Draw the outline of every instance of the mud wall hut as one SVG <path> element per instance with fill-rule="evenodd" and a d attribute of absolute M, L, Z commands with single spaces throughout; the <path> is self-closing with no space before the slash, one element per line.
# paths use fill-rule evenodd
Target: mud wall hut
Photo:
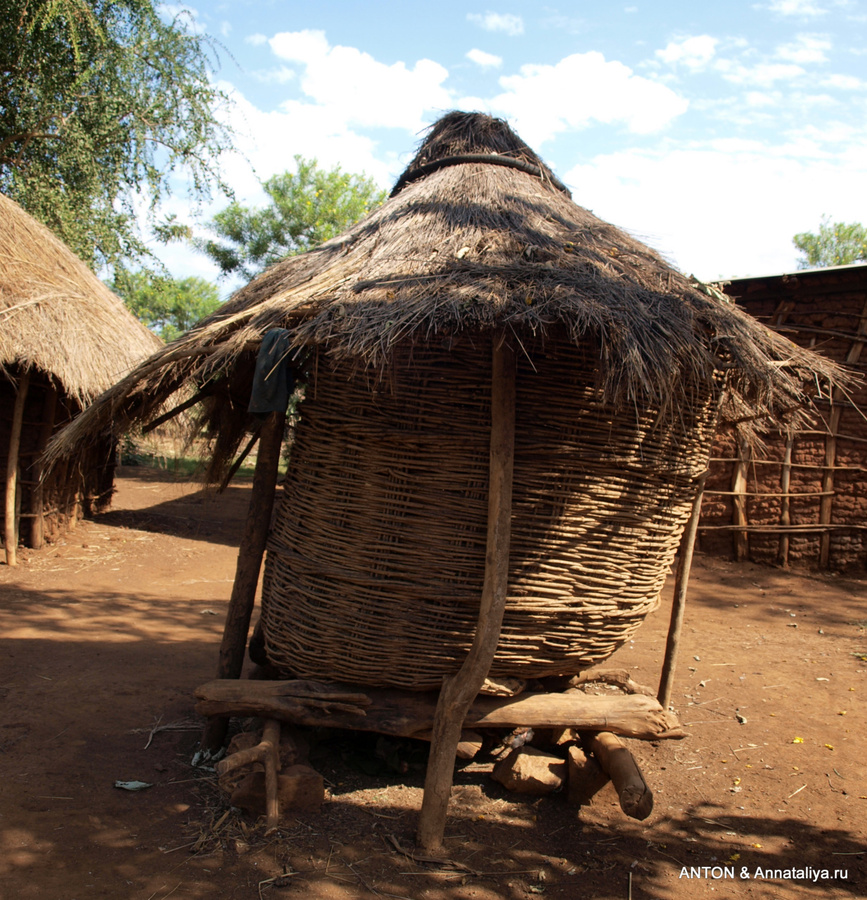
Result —
<path fill-rule="evenodd" d="M 790 434 L 771 429 L 760 448 L 743 439 L 735 426 L 722 432 L 714 448 L 699 531 L 701 550 L 759 563 L 813 569 L 864 572 L 867 567 L 867 390 L 864 380 L 847 391 L 815 396 L 817 414 L 811 423 Z M 867 265 L 863 264 L 731 280 L 723 288 L 743 310 L 802 347 L 809 348 L 862 374 L 867 366 Z"/>
<path fill-rule="evenodd" d="M 11 200 L 0 194 L 0 472 L 4 474 L 5 500 L 4 534 L 7 560 L 13 563 L 18 542 L 36 548 L 74 524 L 81 515 L 96 510 L 109 501 L 113 483 L 115 437 L 107 433 L 73 452 L 44 477 L 40 458 L 51 437 L 111 385 L 162 344 L 152 335 L 64 244 Z"/>
<path fill-rule="evenodd" d="M 304 384 L 288 475 L 280 492 L 272 531 L 270 502 L 253 503 L 225 633 L 247 626 L 260 565 L 253 545 L 267 549 L 260 624 L 252 648 L 280 674 L 414 688 L 437 686 L 465 658 L 486 592 L 490 558 L 501 559 L 505 610 L 494 674 L 572 674 L 610 655 L 655 606 L 704 472 L 718 419 L 798 418 L 804 383 L 838 378 L 838 367 L 758 323 L 723 295 L 683 276 L 647 247 L 577 205 L 548 167 L 504 122 L 481 114 L 449 113 L 435 124 L 385 204 L 342 235 L 305 254 L 275 264 L 177 342 L 159 352 L 104 395 L 65 432 L 55 449 L 58 455 L 103 431 L 146 422 L 186 384 L 198 391 L 201 426 L 216 437 L 211 476 L 217 478 L 249 435 L 261 427 L 260 461 L 286 411 L 286 398 L 296 382 Z M 500 405 L 508 406 L 513 431 L 503 483 L 508 489 L 507 529 L 491 544 L 494 444 Z M 261 349 L 266 373 L 285 381 L 265 427 L 247 410 Z M 224 641 L 220 677 L 238 677 L 241 662 Z"/>

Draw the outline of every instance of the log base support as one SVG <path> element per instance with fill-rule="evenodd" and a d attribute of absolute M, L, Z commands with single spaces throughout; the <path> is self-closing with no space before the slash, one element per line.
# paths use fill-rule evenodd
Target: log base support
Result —
<path fill-rule="evenodd" d="M 621 808 L 626 815 L 639 820 L 644 820 L 649 816 L 653 808 L 653 795 L 631 753 L 626 746 L 616 735 L 606 732 L 582 733 L 582 741 L 586 749 L 592 753 L 601 768 L 610 778 L 618 796 Z"/>
<path fill-rule="evenodd" d="M 281 721 L 309 727 L 333 727 L 427 740 L 434 739 L 437 694 L 300 681 L 229 680 L 220 678 L 196 689 L 198 712 L 223 719 L 233 716 L 257 716 L 266 720 L 262 740 L 254 746 L 242 749 L 216 765 L 221 781 L 258 763 L 264 770 L 266 821 L 269 832 L 278 826 L 282 796 L 296 798 L 287 802 L 309 808 L 322 802 L 324 791 L 309 779 L 317 774 L 305 766 L 298 766 L 291 787 L 280 782 L 280 737 Z M 573 688 L 564 693 L 527 693 L 514 697 L 477 696 L 464 717 L 462 737 L 467 757 L 474 755 L 482 738 L 468 729 L 495 729 L 525 726 L 561 734 L 553 743 L 574 742 L 579 736 L 583 749 L 570 748 L 569 789 L 570 801 L 584 805 L 611 778 L 625 814 L 643 821 L 653 809 L 653 796 L 629 750 L 618 736 L 652 740 L 684 737 L 684 733 L 676 717 L 644 692 L 622 695 L 592 695 Z M 254 792 L 261 790 L 261 776 L 247 787 Z"/>
<path fill-rule="evenodd" d="M 207 717 L 260 717 L 310 727 L 330 727 L 373 732 L 393 736 L 432 740 L 438 696 L 435 692 L 416 692 L 296 680 L 271 681 L 218 679 L 204 684 L 195 691 L 197 712 Z M 529 692 L 513 697 L 475 696 L 457 732 L 466 735 L 467 730 L 527 727 L 535 729 L 573 729 L 577 731 L 603 731 L 630 738 L 653 740 L 684 737 L 686 733 L 674 713 L 664 709 L 654 697 L 641 693 L 622 695 L 595 695 L 569 689 L 566 693 Z"/>
<path fill-rule="evenodd" d="M 281 767 L 280 754 L 280 722 L 275 719 L 267 719 L 264 725 L 262 740 L 256 746 L 240 751 L 217 763 L 215 769 L 220 778 L 224 778 L 244 768 L 251 767 L 255 764 L 260 764 L 264 769 L 265 804 L 266 816 L 266 833 L 271 833 L 277 828 L 280 816 L 280 804 L 278 790 L 278 775 Z"/>

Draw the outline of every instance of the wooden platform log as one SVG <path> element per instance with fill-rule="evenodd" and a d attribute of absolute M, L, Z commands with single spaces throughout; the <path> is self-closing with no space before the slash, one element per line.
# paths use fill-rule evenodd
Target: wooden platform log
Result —
<path fill-rule="evenodd" d="M 430 739 L 438 695 L 433 692 L 411 692 L 392 689 L 361 689 L 351 686 L 304 681 L 215 680 L 196 689 L 197 712 L 206 716 L 254 716 L 314 727 L 333 727 L 375 732 L 394 736 Z M 663 709 L 655 698 L 644 695 L 588 695 L 578 690 L 560 694 L 528 692 L 515 697 L 476 696 L 463 721 L 463 728 L 511 728 L 521 726 L 537 728 L 574 728 L 584 731 L 606 731 L 626 737 L 651 740 L 685 737 L 676 715 Z"/>
<path fill-rule="evenodd" d="M 622 810 L 626 815 L 639 820 L 645 820 L 650 814 L 653 807 L 653 795 L 630 751 L 616 735 L 605 732 L 584 735 L 584 747 L 591 752 L 601 767 L 609 776 L 617 792 Z"/>

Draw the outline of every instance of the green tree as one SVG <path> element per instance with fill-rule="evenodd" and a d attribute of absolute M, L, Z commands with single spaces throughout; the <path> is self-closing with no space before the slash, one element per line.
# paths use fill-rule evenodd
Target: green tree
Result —
<path fill-rule="evenodd" d="M 154 0 L 0 0 L 0 190 L 53 230 L 93 268 L 150 255 L 136 225 L 143 196 L 158 235 L 179 236 L 176 224 L 156 222 L 156 210 L 177 176 L 183 176 L 192 199 L 207 199 L 218 181 L 218 155 L 231 147 L 231 133 L 217 121 L 215 110 L 226 98 L 209 79 L 216 63 L 215 45 L 194 31 L 188 16 L 164 22 Z"/>
<path fill-rule="evenodd" d="M 823 216 L 817 233 L 808 232 L 796 234 L 793 239 L 793 243 L 802 254 L 797 263 L 799 269 L 844 265 L 867 260 L 867 228 L 859 223 L 831 223 L 829 216 Z"/>
<path fill-rule="evenodd" d="M 214 236 L 197 240 L 194 244 L 218 264 L 223 275 L 238 274 L 249 280 L 268 266 L 282 258 L 303 252 L 339 234 L 385 200 L 385 194 L 368 176 L 344 173 L 339 166 L 327 171 L 319 167 L 316 161 L 295 156 L 297 171 L 276 175 L 264 182 L 263 186 L 271 201 L 266 207 L 252 208 L 234 202 L 215 216 L 207 228 Z"/>
<path fill-rule="evenodd" d="M 142 322 L 166 341 L 171 341 L 188 330 L 202 318 L 219 308 L 220 300 L 218 289 L 213 283 L 195 276 L 182 279 L 176 279 L 142 270 L 131 272 L 120 269 L 110 286 L 123 300 L 128 309 Z"/>

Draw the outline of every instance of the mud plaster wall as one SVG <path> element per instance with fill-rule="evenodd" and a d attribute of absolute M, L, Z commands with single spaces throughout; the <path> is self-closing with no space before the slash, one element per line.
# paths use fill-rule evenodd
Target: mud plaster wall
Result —
<path fill-rule="evenodd" d="M 717 436 L 700 523 L 699 550 L 760 563 L 806 568 L 864 572 L 867 564 L 867 388 L 862 383 L 849 398 L 837 398 L 838 416 L 835 439 L 831 439 L 832 405 L 820 400 L 819 415 L 812 428 L 797 433 L 792 442 L 788 507 L 782 494 L 786 438 L 777 432 L 768 433 L 765 449 L 745 459 L 741 523 L 747 523 L 747 530 L 733 530 L 731 526 L 738 521 L 738 499 L 731 494 L 737 483 L 738 442 L 731 428 Z M 867 368 L 867 351 L 863 350 L 867 320 L 867 265 L 734 282 L 725 289 L 750 314 L 777 329 L 797 343 L 811 348 L 863 374 Z M 821 492 L 829 494 L 825 502 L 827 523 L 823 524 Z M 826 545 L 827 565 L 823 565 L 823 534 Z"/>

